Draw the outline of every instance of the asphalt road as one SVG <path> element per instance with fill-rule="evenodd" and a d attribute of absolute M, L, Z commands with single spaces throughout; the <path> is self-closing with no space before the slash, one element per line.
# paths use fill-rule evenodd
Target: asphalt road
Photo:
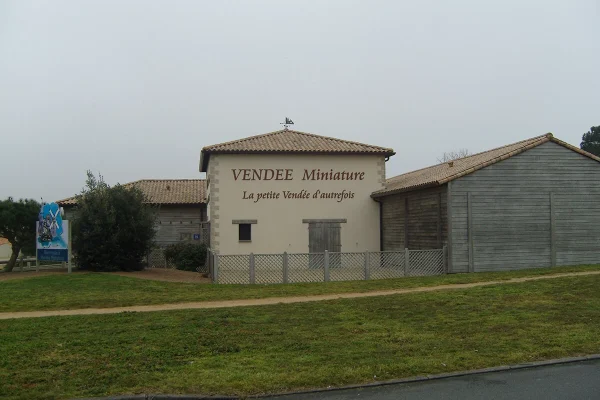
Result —
<path fill-rule="evenodd" d="M 600 360 L 581 362 L 481 374 L 441 379 L 416 383 L 388 385 L 384 386 L 307 394 L 282 396 L 270 398 L 270 400 L 343 400 L 347 399 L 378 400 L 483 400 L 600 400 Z"/>

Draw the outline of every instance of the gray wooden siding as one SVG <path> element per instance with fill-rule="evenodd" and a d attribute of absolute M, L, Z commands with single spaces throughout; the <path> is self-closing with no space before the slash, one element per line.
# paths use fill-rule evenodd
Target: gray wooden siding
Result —
<path fill-rule="evenodd" d="M 206 221 L 206 204 L 199 205 L 161 205 L 158 212 L 157 225 L 157 235 L 154 241 L 161 245 L 165 245 L 185 240 L 191 240 L 193 234 L 202 234 L 201 223 Z"/>
<path fill-rule="evenodd" d="M 158 215 L 156 221 L 156 236 L 154 240 L 157 244 L 164 246 L 173 243 L 179 242 L 183 240 L 192 240 L 194 232 L 201 235 L 200 240 L 204 242 L 208 242 L 208 226 L 206 223 L 206 204 L 196 204 L 194 205 L 161 205 L 158 211 Z M 64 207 L 66 219 L 75 219 L 77 216 L 77 207 L 73 206 Z"/>
<path fill-rule="evenodd" d="M 574 196 L 568 193 L 558 193 L 554 195 L 555 222 L 556 232 L 556 265 L 600 264 L 600 193 L 596 193 L 588 196 Z"/>
<path fill-rule="evenodd" d="M 427 189 L 381 197 L 382 251 L 398 251 L 406 248 L 415 249 L 435 249 L 442 248 L 447 239 L 447 199 L 446 186 Z"/>
<path fill-rule="evenodd" d="M 600 262 L 600 163 L 553 143 L 546 143 L 537 147 L 461 178 L 452 182 L 451 197 L 452 272 L 491 271 L 551 266 L 553 262 L 550 194 L 553 194 L 555 265 L 571 265 Z M 469 236 L 469 208 L 467 199 L 470 193 L 471 202 L 470 209 L 472 231 Z"/>

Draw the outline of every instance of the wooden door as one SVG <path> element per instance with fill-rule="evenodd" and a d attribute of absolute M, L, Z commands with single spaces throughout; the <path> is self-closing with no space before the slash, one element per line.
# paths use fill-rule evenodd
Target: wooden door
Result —
<path fill-rule="evenodd" d="M 311 256 L 310 264 L 312 269 L 322 265 L 322 258 L 321 254 L 327 251 L 335 254 L 330 254 L 329 259 L 329 266 L 335 266 L 340 264 L 340 257 L 337 253 L 341 252 L 341 227 L 340 223 L 326 222 L 311 222 L 309 225 L 309 253 L 314 254 L 312 253 L 320 254 L 317 256 Z"/>

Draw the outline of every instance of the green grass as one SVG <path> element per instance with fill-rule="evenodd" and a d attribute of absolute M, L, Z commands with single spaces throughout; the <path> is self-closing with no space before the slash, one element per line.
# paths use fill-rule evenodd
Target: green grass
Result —
<path fill-rule="evenodd" d="M 209 301 L 274 297 L 315 295 L 322 294 L 360 292 L 462 283 L 509 279 L 518 277 L 542 275 L 565 272 L 600 271 L 600 265 L 590 266 L 547 268 L 505 272 L 465 274 L 425 277 L 414 277 L 384 280 L 313 283 L 280 285 L 232 285 L 192 284 L 152 281 L 107 274 L 93 273 L 64 274 L 6 281 L 0 281 L 0 312 L 112 307 L 200 301 Z"/>
<path fill-rule="evenodd" d="M 6 320 L 0 324 L 0 397 L 7 400 L 68 398 L 138 393 L 238 394 L 243 395 L 288 391 L 295 389 L 334 386 L 485 367 L 570 356 L 600 353 L 600 275 L 582 276 L 466 289 L 325 302 L 224 309 Z"/>

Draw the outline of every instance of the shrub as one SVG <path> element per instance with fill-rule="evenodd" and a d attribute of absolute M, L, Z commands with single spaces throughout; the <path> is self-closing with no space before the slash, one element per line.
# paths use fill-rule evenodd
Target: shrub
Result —
<path fill-rule="evenodd" d="M 143 268 L 143 259 L 151 245 L 155 235 L 154 227 L 156 216 L 155 208 L 147 203 L 145 195 L 137 188 L 118 185 L 111 187 L 104 183 L 101 176 L 97 179 L 89 171 L 86 187 L 81 195 L 77 197 L 77 212 L 73 224 L 73 249 L 75 261 L 79 268 L 86 270 L 101 271 L 138 270 Z"/>
<path fill-rule="evenodd" d="M 185 242 L 181 242 L 167 246 L 164 251 L 165 257 L 169 263 L 174 263 L 176 268 L 180 270 L 191 271 L 197 271 L 197 268 L 205 265 L 207 253 L 207 248 L 205 244 L 197 244 Z"/>
<path fill-rule="evenodd" d="M 19 253 L 26 255 L 31 255 L 35 254 L 36 242 L 36 223 L 40 209 L 40 204 L 31 199 L 15 201 L 10 197 L 0 202 L 0 237 L 4 237 L 8 240 L 12 247 L 10 259 L 5 268 L 6 273 L 12 271 L 16 263 Z"/>

